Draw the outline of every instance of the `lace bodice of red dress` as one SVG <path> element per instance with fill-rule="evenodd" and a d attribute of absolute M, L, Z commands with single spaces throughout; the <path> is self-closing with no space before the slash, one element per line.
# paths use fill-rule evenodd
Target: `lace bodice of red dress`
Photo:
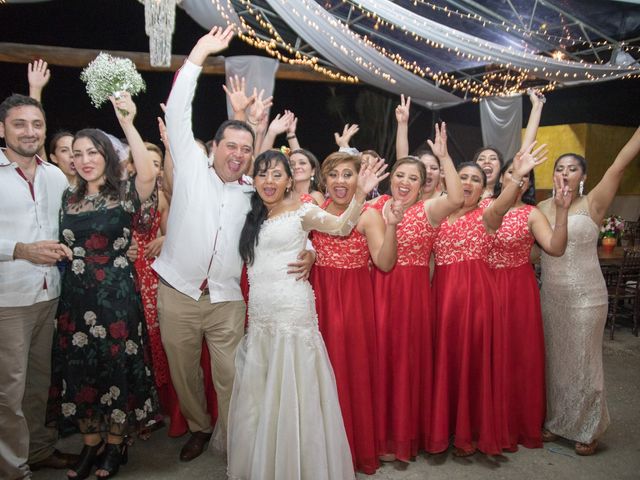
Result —
<path fill-rule="evenodd" d="M 358 231 L 356 226 L 348 236 L 336 236 L 314 231 L 311 236 L 313 246 L 316 251 L 316 258 L 315 265 L 328 267 L 343 268 L 358 268 L 368 265 L 369 257 L 369 252 L 366 237 Z M 320 208 L 326 209 L 331 203 L 331 199 L 327 199 Z M 368 207 L 365 203 L 363 211 Z"/>
<path fill-rule="evenodd" d="M 528 227 L 528 219 L 530 214 L 534 207 L 530 205 L 524 205 L 524 206 L 511 210 L 504 216 L 502 224 L 494 237 L 494 242 L 489 254 L 488 262 L 490 267 L 495 269 L 504 268 L 514 268 L 529 263 L 530 251 L 534 242 L 534 238 Z"/>
<path fill-rule="evenodd" d="M 458 218 L 452 226 L 447 217 L 438 228 L 438 234 L 434 243 L 435 261 L 436 265 L 446 265 L 473 260 L 481 260 L 486 261 L 493 243 L 493 235 L 488 234 L 483 223 L 483 208 L 479 207 Z"/>
<path fill-rule="evenodd" d="M 432 249 L 437 233 L 437 228 L 432 226 L 425 211 L 423 201 L 418 201 L 406 210 L 402 220 L 397 228 L 397 265 L 428 266 Z M 377 198 L 372 207 L 382 212 L 384 206 L 391 196 L 386 194 Z"/>

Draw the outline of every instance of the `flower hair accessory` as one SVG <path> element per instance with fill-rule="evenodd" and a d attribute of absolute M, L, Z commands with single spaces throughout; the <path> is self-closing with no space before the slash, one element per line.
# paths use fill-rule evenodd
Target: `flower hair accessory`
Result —
<path fill-rule="evenodd" d="M 283 146 L 280 147 L 279 151 L 283 154 L 288 157 L 290 156 L 291 149 L 288 147 L 283 145 Z"/>
<path fill-rule="evenodd" d="M 125 58 L 113 57 L 107 53 L 101 52 L 81 73 L 80 78 L 86 85 L 86 90 L 90 98 L 93 105 L 98 108 L 106 102 L 110 96 L 119 97 L 121 92 L 125 91 L 130 93 L 132 96 L 137 94 L 146 90 L 146 86 L 144 81 L 131 60 Z"/>

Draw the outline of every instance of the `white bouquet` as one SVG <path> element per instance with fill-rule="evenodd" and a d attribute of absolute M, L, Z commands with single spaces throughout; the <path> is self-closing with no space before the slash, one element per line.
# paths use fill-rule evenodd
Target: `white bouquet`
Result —
<path fill-rule="evenodd" d="M 114 57 L 102 51 L 82 72 L 80 77 L 86 84 L 86 90 L 94 106 L 97 108 L 106 102 L 110 96 L 118 96 L 118 92 L 128 91 L 132 96 L 144 91 L 146 87 L 145 83 L 134 64 L 130 59 Z"/>

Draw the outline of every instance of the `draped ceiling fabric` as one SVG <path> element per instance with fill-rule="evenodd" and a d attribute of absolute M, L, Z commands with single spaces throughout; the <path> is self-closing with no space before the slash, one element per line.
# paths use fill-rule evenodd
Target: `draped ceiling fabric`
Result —
<path fill-rule="evenodd" d="M 433 109 L 460 104 L 462 99 L 409 72 L 361 41 L 358 36 L 354 34 L 313 1 L 284 1 L 274 0 L 269 2 L 272 8 L 303 38 L 325 58 L 345 72 L 358 76 L 360 80 L 398 95 L 403 94 L 411 96 L 414 103 Z M 195 17 L 200 24 L 208 29 L 215 25 L 224 25 L 226 14 L 232 19 L 236 12 L 229 8 L 224 0 L 218 2 L 217 7 L 211 1 L 183 0 L 180 5 L 190 14 L 199 12 L 200 17 Z M 312 18 L 318 28 L 309 28 L 305 22 L 305 18 Z M 237 19 L 236 25 L 241 25 Z M 304 11 L 303 15 L 297 14 Z"/>
<path fill-rule="evenodd" d="M 480 100 L 480 106 L 481 126 L 483 141 L 483 145 L 496 147 L 504 156 L 505 160 L 511 159 L 519 149 L 521 145 L 522 113 L 523 107 L 522 96 L 515 97 L 494 97 Z"/>
<path fill-rule="evenodd" d="M 259 11 L 266 8 L 276 13 L 279 21 L 310 47 L 319 58 L 349 75 L 356 76 L 361 81 L 398 95 L 403 94 L 411 96 L 414 103 L 433 109 L 439 109 L 458 104 L 466 100 L 440 87 L 439 83 L 424 78 L 407 70 L 362 38 L 373 35 L 351 20 L 351 10 L 346 18 L 338 15 L 340 7 L 335 2 L 315 0 L 253 0 L 253 4 L 242 0 L 182 0 L 180 5 L 205 28 L 230 23 L 241 26 L 238 15 L 245 17 L 247 9 Z M 508 69 L 521 69 L 529 75 L 550 82 L 558 81 L 562 85 L 571 85 L 588 81 L 614 79 L 631 73 L 640 74 L 639 62 L 626 52 L 614 50 L 610 62 L 592 63 L 576 57 L 578 61 L 552 59 L 540 45 L 545 43 L 539 39 L 529 44 L 495 36 L 492 32 L 468 29 L 459 22 L 455 29 L 447 25 L 445 21 L 436 21 L 419 14 L 421 6 L 416 6 L 415 10 L 406 2 L 383 0 L 343 0 L 344 9 L 351 5 L 363 10 L 354 11 L 354 16 L 368 17 L 367 11 L 395 27 L 397 35 L 390 41 L 400 48 L 408 48 L 415 54 L 419 54 L 419 43 L 440 45 L 436 57 L 426 57 L 418 61 L 423 64 L 430 59 L 437 63 L 434 67 L 445 72 L 456 69 L 455 64 L 476 68 L 489 64 Z M 543 6 L 552 10 L 559 7 L 540 0 L 539 11 Z M 443 57 L 448 51 L 452 57 L 447 70 Z M 484 8 L 481 3 L 464 0 L 464 4 L 474 5 L 480 9 Z M 637 16 L 629 19 L 624 25 L 635 25 Z M 568 16 L 577 25 L 584 29 L 578 19 Z M 635 31 L 632 26 L 626 30 L 620 29 L 628 34 Z M 617 16 L 612 15 L 611 21 L 621 21 Z M 612 1 L 594 4 L 599 5 L 619 2 Z M 405 41 L 402 32 L 409 33 Z M 483 38 L 487 32 L 491 39 Z M 524 2 L 516 2 L 523 8 Z M 385 46 L 383 39 L 380 45 Z"/>

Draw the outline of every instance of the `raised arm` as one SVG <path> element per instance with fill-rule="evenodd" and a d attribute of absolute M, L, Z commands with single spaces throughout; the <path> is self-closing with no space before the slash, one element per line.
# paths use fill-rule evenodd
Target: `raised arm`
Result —
<path fill-rule="evenodd" d="M 436 198 L 425 202 L 425 210 L 432 226 L 437 226 L 449 215 L 462 206 L 464 199 L 462 185 L 454 164 L 448 152 L 446 124 L 442 122 L 441 126 L 435 125 L 435 137 L 434 141 L 428 140 L 428 143 L 433 152 L 439 159 L 440 165 L 444 172 L 447 189 L 447 193 Z"/>
<path fill-rule="evenodd" d="M 342 135 L 335 131 L 334 136 L 336 144 L 340 149 L 347 149 L 351 148 L 350 145 L 351 138 L 359 131 L 359 126 L 356 124 L 346 124 L 343 128 Z"/>
<path fill-rule="evenodd" d="M 233 119 L 237 120 L 246 121 L 247 118 L 246 113 L 247 108 L 256 100 L 256 95 L 247 96 L 245 92 L 246 88 L 246 81 L 245 77 L 239 77 L 235 74 L 233 77 L 229 77 L 229 87 L 223 84 L 223 89 L 227 95 L 233 111 Z"/>
<path fill-rule="evenodd" d="M 520 150 L 522 152 L 526 151 L 535 140 L 540 122 L 542 109 L 546 100 L 540 91 L 531 88 L 528 93 L 532 106 L 530 114 L 523 139 Z"/>
<path fill-rule="evenodd" d="M 29 86 L 29 96 L 42 103 L 42 92 L 44 88 L 49 82 L 51 75 L 47 62 L 43 60 L 37 60 L 28 64 L 28 74 L 27 74 Z"/>
<path fill-rule="evenodd" d="M 408 127 L 410 111 L 411 97 L 406 97 L 406 101 L 403 94 L 401 94 L 401 103 L 396 107 L 395 114 L 397 122 L 396 141 L 396 159 L 400 159 L 409 155 Z"/>
<path fill-rule="evenodd" d="M 571 195 L 569 194 L 568 187 L 562 187 L 562 181 L 558 178 L 554 178 L 555 191 L 555 195 L 553 199 L 556 208 L 555 223 L 552 229 L 547 218 L 538 208 L 534 208 L 530 214 L 528 223 L 531 231 L 538 245 L 549 255 L 554 256 L 562 256 L 566 250 L 567 238 L 568 210 L 571 203 Z"/>
<path fill-rule="evenodd" d="M 286 137 L 289 145 L 289 147 L 292 151 L 297 150 L 301 148 L 299 141 L 296 134 L 297 128 L 298 118 L 294 115 L 293 119 L 290 123 L 286 133 L 287 133 Z"/>
<path fill-rule="evenodd" d="M 621 150 L 598 184 L 588 193 L 587 198 L 591 217 L 597 225 L 600 225 L 606 212 L 614 198 L 619 187 L 626 168 L 640 152 L 640 126 Z"/>
<path fill-rule="evenodd" d="M 285 110 L 282 114 L 278 114 L 270 123 L 263 141 L 260 147 L 260 151 L 258 154 L 273 148 L 277 137 L 281 134 L 287 131 L 291 122 L 292 122 L 295 117 L 293 113 L 287 110 Z"/>
<path fill-rule="evenodd" d="M 171 143 L 171 151 L 175 169 L 179 169 L 181 164 L 185 163 L 194 158 L 201 159 L 206 166 L 207 159 L 196 143 L 192 129 L 192 101 L 194 96 L 198 78 L 201 72 L 203 64 L 207 57 L 220 51 L 227 47 L 233 35 L 232 27 L 228 26 L 225 30 L 216 26 L 208 33 L 199 39 L 189 55 L 188 59 L 178 73 L 167 103 L 165 119 L 169 138 Z"/>
<path fill-rule="evenodd" d="M 134 121 L 137 111 L 135 103 L 132 101 L 130 93 L 126 92 L 122 92 L 116 97 L 109 97 L 112 103 L 118 120 L 127 140 L 136 170 L 135 185 L 139 198 L 143 202 L 150 197 L 154 190 L 156 185 L 156 172 L 153 165 L 153 156 L 147 149 L 139 133 L 134 125 Z"/>
<path fill-rule="evenodd" d="M 503 187 L 501 192 L 497 199 L 492 202 L 484 211 L 483 216 L 484 225 L 488 232 L 493 233 L 497 231 L 501 225 L 504 216 L 514 204 L 517 198 L 523 182 L 523 177 L 529 173 L 534 167 L 546 161 L 548 152 L 545 143 L 535 150 L 531 151 L 535 145 L 535 142 L 524 152 L 518 152 L 514 158 L 513 163 L 513 172 L 509 179 Z"/>

